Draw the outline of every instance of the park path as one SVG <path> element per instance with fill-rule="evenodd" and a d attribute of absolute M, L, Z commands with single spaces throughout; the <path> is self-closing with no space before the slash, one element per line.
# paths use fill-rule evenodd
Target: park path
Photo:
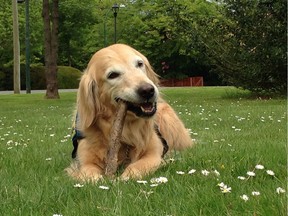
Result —
<path fill-rule="evenodd" d="M 66 92 L 75 92 L 78 90 L 76 89 L 59 89 L 59 93 Z M 14 94 L 14 91 L 0 91 L 0 95 L 5 95 Z M 36 93 L 46 93 L 46 90 L 31 90 L 31 94 Z M 26 94 L 26 90 L 21 90 L 20 94 Z"/>

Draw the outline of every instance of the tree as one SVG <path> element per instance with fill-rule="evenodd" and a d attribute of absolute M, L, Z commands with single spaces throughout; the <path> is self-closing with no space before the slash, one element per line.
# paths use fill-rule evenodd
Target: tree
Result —
<path fill-rule="evenodd" d="M 50 7 L 49 0 L 43 0 L 43 14 L 42 14 L 44 22 L 44 38 L 45 60 L 45 64 L 46 82 L 47 86 L 46 93 L 46 99 L 52 99 L 59 98 L 58 88 L 57 75 L 57 68 L 58 48 L 58 26 L 59 14 L 58 7 L 59 9 L 59 4 L 58 0 L 53 0 L 52 3 L 52 8 L 51 6 L 52 11 L 50 11 Z"/>
<path fill-rule="evenodd" d="M 287 13 L 286 8 L 287 4 L 286 0 L 268 1 L 243 1 L 225 0 L 217 6 L 219 11 L 223 16 L 221 17 L 213 17 L 206 21 L 205 29 L 201 30 L 202 34 L 201 37 L 206 47 L 213 64 L 215 65 L 215 69 L 228 84 L 247 89 L 259 95 L 283 94 L 287 94 L 287 57 L 286 52 L 287 28 Z"/>
<path fill-rule="evenodd" d="M 96 32 L 98 26 L 94 28 L 93 27 L 98 24 L 96 17 L 93 13 L 94 7 L 91 7 L 91 0 L 61 0 L 59 3 L 59 26 L 60 30 L 59 35 L 59 59 L 61 62 L 63 64 L 75 67 L 82 68 L 86 67 L 87 61 L 95 50 L 93 52 L 89 51 L 87 45 L 89 41 L 93 41 L 97 42 L 95 36 L 97 36 L 97 30 Z M 97 5 L 95 2 L 95 6 Z"/>

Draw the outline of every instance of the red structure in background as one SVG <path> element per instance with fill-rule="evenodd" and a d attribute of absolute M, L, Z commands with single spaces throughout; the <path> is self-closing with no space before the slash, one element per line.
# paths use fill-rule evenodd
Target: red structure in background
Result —
<path fill-rule="evenodd" d="M 181 79 L 182 80 L 176 79 L 164 79 L 160 80 L 160 85 L 164 87 L 175 87 L 194 86 L 203 86 L 203 77 L 187 77 L 189 78 Z"/>

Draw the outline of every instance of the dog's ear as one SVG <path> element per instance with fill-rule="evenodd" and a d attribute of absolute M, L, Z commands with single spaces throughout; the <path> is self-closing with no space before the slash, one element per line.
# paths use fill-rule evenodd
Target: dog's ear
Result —
<path fill-rule="evenodd" d="M 97 117 L 97 113 L 99 112 L 100 108 L 97 83 L 87 72 L 85 72 L 80 81 L 79 86 L 77 100 L 77 109 L 79 117 L 80 129 L 81 130 L 85 129 L 91 126 L 96 119 Z"/>

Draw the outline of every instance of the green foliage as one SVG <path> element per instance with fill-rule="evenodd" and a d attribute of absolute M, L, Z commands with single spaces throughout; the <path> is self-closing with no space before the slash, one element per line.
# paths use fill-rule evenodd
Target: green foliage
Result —
<path fill-rule="evenodd" d="M 8 63 L 12 62 L 13 56 L 13 50 L 12 13 L 12 6 L 11 1 L 1 0 L 0 17 L 1 17 L 0 24 L 0 67 Z M 42 52 L 43 48 L 43 26 L 41 13 L 42 7 L 42 1 L 30 1 L 30 41 L 31 45 L 30 47 L 31 57 L 32 63 L 36 63 L 43 62 Z M 25 51 L 25 4 L 18 4 L 19 31 L 21 54 L 24 55 Z M 21 62 L 25 64 L 25 59 L 21 57 Z"/>
<path fill-rule="evenodd" d="M 78 70 L 78 69 L 66 66 L 58 66 L 58 88 L 61 89 L 73 89 L 78 88 L 79 81 L 81 76 L 81 71 Z M 45 68 L 43 65 L 36 64 L 32 64 L 30 68 L 31 89 L 33 90 L 46 89 Z M 9 66 L 11 67 L 6 67 L 0 68 L 0 90 L 12 90 L 13 88 L 13 67 Z M 21 89 L 26 89 L 25 65 L 22 64 L 20 69 L 22 73 L 21 74 Z"/>
<path fill-rule="evenodd" d="M 181 78 L 189 76 L 203 76 L 205 84 L 214 85 L 231 85 L 247 89 L 259 94 L 286 94 L 287 85 L 286 80 L 287 57 L 286 53 L 287 21 L 286 0 L 270 1 L 240 1 L 224 0 L 220 1 L 212 0 L 183 0 L 179 1 L 157 0 L 149 1 L 133 0 L 119 0 L 117 4 L 121 5 L 117 15 L 117 42 L 131 45 L 146 55 L 159 75 L 165 78 Z M 93 53 L 104 47 L 114 43 L 114 16 L 111 8 L 114 2 L 107 0 L 85 0 L 81 1 L 73 0 L 61 0 L 59 4 L 60 16 L 58 64 L 71 66 L 83 70 L 86 66 Z M 31 64 L 44 64 L 43 53 L 43 23 L 41 15 L 42 1 L 30 1 Z M 2 18 L 0 22 L 0 67 L 11 65 L 13 57 L 12 34 L 11 2 L 0 0 L 1 5 L 0 14 Z M 18 4 L 21 53 L 21 63 L 25 63 L 24 52 L 25 15 L 24 4 Z"/>
<path fill-rule="evenodd" d="M 89 48 L 87 45 L 89 44 L 89 40 L 95 40 L 95 35 L 97 39 L 97 33 L 94 29 L 98 28 L 94 26 L 100 22 L 96 18 L 96 17 L 93 13 L 94 7 L 90 7 L 93 5 L 93 1 L 89 0 L 84 0 L 80 1 L 76 0 L 64 0 L 59 2 L 59 54 L 59 59 L 61 64 L 79 68 L 84 69 L 87 64 L 87 59 L 89 59 L 95 51 L 95 50 L 89 52 Z M 92 34 L 91 30 L 96 34 L 96 35 Z M 97 44 L 96 40 L 93 45 Z"/>
<path fill-rule="evenodd" d="M 144 53 L 150 60 L 155 69 L 159 75 L 165 78 L 183 78 L 189 76 L 205 76 L 205 78 L 209 78 L 207 75 L 210 67 L 207 61 L 207 57 L 201 52 L 201 44 L 195 40 L 195 38 L 180 29 L 180 23 L 179 14 L 191 10 L 198 11 L 199 6 L 198 5 L 200 1 L 167 1 L 159 0 L 157 1 L 137 1 L 133 4 L 134 14 L 138 15 L 137 19 L 132 19 L 126 18 L 124 21 L 125 31 L 121 35 L 123 41 L 127 40 L 135 47 Z M 185 28 L 193 29 L 192 20 L 185 24 Z M 202 4 L 202 8 L 206 6 L 205 2 Z M 197 35 L 196 31 L 193 35 Z M 198 19 L 193 19 L 194 21 Z"/>
<path fill-rule="evenodd" d="M 42 65 L 31 65 L 30 71 L 31 75 L 30 74 L 31 82 L 31 89 L 46 89 L 45 69 L 46 68 Z M 22 76 L 26 73 L 24 73 L 25 69 L 22 70 L 23 66 L 21 69 L 22 72 L 21 75 L 21 83 L 24 90 L 26 87 L 26 77 Z M 24 85 L 25 83 L 25 87 Z"/>
<path fill-rule="evenodd" d="M 58 66 L 58 88 L 61 89 L 74 89 L 78 88 L 81 75 L 81 71 L 78 70 L 78 69 L 66 66 Z"/>
<path fill-rule="evenodd" d="M 227 0 L 220 4 L 218 8 L 222 15 L 217 18 L 212 18 L 207 21 L 206 30 L 202 29 L 202 38 L 213 63 L 215 64 L 215 69 L 228 84 L 247 89 L 262 95 L 286 94 L 287 86 L 287 66 L 286 43 L 287 36 L 286 32 L 287 22 L 286 20 L 287 14 L 286 8 L 287 2 L 282 0 L 268 2 L 260 1 L 233 1 Z"/>
<path fill-rule="evenodd" d="M 287 189 L 287 166 L 286 141 L 287 125 L 286 100 L 248 100 L 243 97 L 246 93 L 233 88 L 209 88 L 167 88 L 162 90 L 166 100 L 170 102 L 184 122 L 187 128 L 191 129 L 191 135 L 196 141 L 195 147 L 181 153 L 172 153 L 167 159 L 167 164 L 154 173 L 144 178 L 148 183 L 140 184 L 133 180 L 124 182 L 105 179 L 95 184 L 84 183 L 71 180 L 63 171 L 71 161 L 72 144 L 70 140 L 73 108 L 76 102 L 76 93 L 60 93 L 61 99 L 52 101 L 43 99 L 44 94 L 0 95 L 0 177 L 0 215 L 52 215 L 57 214 L 73 216 L 81 215 L 92 216 L 98 215 L 113 216 L 138 216 L 181 215 L 185 216 L 212 215 L 231 215 L 235 216 L 250 215 L 287 215 L 287 191 L 283 194 L 276 194 L 276 187 Z M 150 178 L 165 176 L 169 182 L 154 187 L 150 187 Z M 232 188 L 231 193 L 223 194 L 216 184 L 223 182 Z M 257 163 L 265 166 L 264 170 L 255 170 Z M 247 179 L 247 171 L 253 171 L 257 174 Z M 246 202 L 239 197 L 245 193 L 250 199 Z M 275 176 L 270 176 L 266 174 L 267 169 L 274 171 Z M 208 176 L 204 176 L 201 171 L 206 169 L 211 172 Z M 197 170 L 192 176 L 186 173 L 193 168 Z M 252 191 L 260 191 L 260 196 L 252 196 Z M 108 186 L 110 190 L 102 190 L 98 186 Z M 227 92 L 235 98 L 226 99 Z M 178 175 L 176 171 L 184 171 L 185 175 Z M 237 176 L 245 176 L 247 180 L 240 180 Z M 219 176 L 213 173 L 215 169 L 219 171 Z M 83 187 L 73 187 L 79 182 Z M 169 158 L 174 158 L 173 163 Z M 236 96 L 241 95 L 242 99 Z"/>
<path fill-rule="evenodd" d="M 0 21 L 0 64 L 5 63 L 11 59 L 12 59 L 13 55 L 13 48 L 12 43 L 13 45 L 12 28 L 12 6 L 11 2 L 7 1 L 3 1 L 5 2 L 1 2 L 0 16 L 2 21 Z"/>

